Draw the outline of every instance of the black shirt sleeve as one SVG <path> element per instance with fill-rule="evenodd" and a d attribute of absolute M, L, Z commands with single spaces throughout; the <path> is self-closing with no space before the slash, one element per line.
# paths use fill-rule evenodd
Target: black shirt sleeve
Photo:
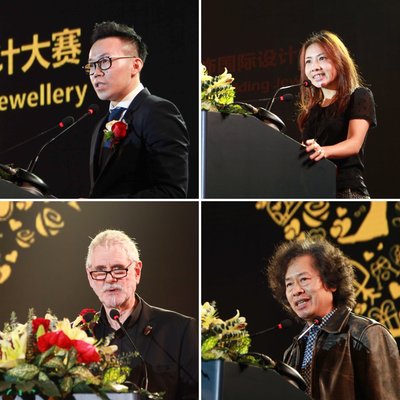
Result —
<path fill-rule="evenodd" d="M 373 128 L 377 126 L 377 123 L 374 98 L 371 90 L 367 88 L 362 87 L 356 89 L 353 94 L 351 98 L 351 104 L 349 110 L 349 120 L 354 119 L 363 119 L 367 120 L 370 124 L 370 128 Z"/>

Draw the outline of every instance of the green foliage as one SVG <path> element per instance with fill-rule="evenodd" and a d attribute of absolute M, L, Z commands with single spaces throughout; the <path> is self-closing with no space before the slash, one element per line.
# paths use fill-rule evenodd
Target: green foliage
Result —
<path fill-rule="evenodd" d="M 65 397 L 74 392 L 104 393 L 107 391 L 126 392 L 129 388 L 123 384 L 129 376 L 130 370 L 128 366 L 129 359 L 125 357 L 120 359 L 116 353 L 118 347 L 109 345 L 109 341 L 99 341 L 87 335 L 80 316 L 72 323 L 66 319 L 59 322 L 55 316 L 47 314 L 45 318 L 36 319 L 30 310 L 28 323 L 22 324 L 18 323 L 14 312 L 9 321 L 0 332 L 0 395 L 22 395 L 38 393 L 43 396 L 52 397 Z M 47 349 L 39 346 L 39 339 L 51 340 L 51 335 L 62 334 L 65 339 L 61 346 L 53 345 Z M 90 351 L 94 358 L 78 361 L 83 355 L 84 350 Z M 36 332 L 32 328 L 35 322 Z M 48 323 L 46 328 L 43 321 Z"/>
<path fill-rule="evenodd" d="M 235 361 L 242 355 L 248 353 L 251 342 L 249 335 L 246 329 L 247 324 L 245 318 L 241 316 L 238 310 L 235 316 L 225 321 L 219 318 L 215 303 L 205 302 L 202 307 L 202 313 L 201 317 L 202 325 L 202 338 L 201 355 L 204 360 L 221 359 Z"/>
<path fill-rule="evenodd" d="M 246 115 L 250 114 L 238 104 L 233 104 L 235 99 L 235 88 L 231 85 L 234 79 L 225 67 L 223 74 L 213 77 L 208 74 L 206 67 L 202 65 L 201 92 L 201 106 L 202 110 L 215 111 L 225 114 L 236 113 Z"/>

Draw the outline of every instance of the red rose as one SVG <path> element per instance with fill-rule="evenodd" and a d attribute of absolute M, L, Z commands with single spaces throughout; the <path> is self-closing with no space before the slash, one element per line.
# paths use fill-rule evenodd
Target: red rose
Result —
<path fill-rule="evenodd" d="M 67 349 L 67 350 L 71 348 L 72 344 L 71 340 L 68 337 L 63 331 L 58 331 L 54 332 L 48 332 L 41 336 L 39 338 L 37 342 L 37 346 L 40 352 L 44 352 L 53 346 L 56 346 L 60 348 Z"/>
<path fill-rule="evenodd" d="M 115 142 L 119 142 L 121 139 L 125 138 L 127 131 L 127 125 L 125 122 L 121 121 L 118 121 L 113 124 L 111 129 L 114 134 L 114 140 Z"/>
<path fill-rule="evenodd" d="M 40 326 L 42 325 L 44 328 L 45 332 L 48 332 L 50 324 L 50 320 L 43 318 L 36 318 L 32 320 L 32 332 L 35 334 Z"/>
<path fill-rule="evenodd" d="M 73 340 L 72 343 L 75 348 L 78 352 L 77 357 L 78 362 L 87 364 L 89 363 L 96 362 L 100 361 L 100 356 L 97 351 L 95 347 L 95 346 L 81 340 Z"/>
<path fill-rule="evenodd" d="M 88 313 L 93 313 L 95 314 L 96 312 L 97 311 L 91 308 L 86 308 L 82 309 L 82 310 L 79 315 L 83 316 Z"/>

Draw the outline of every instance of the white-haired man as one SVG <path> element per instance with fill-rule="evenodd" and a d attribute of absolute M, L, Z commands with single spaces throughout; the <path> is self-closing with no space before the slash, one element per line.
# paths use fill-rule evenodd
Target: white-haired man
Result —
<path fill-rule="evenodd" d="M 149 392 L 165 392 L 165 400 L 180 399 L 193 399 L 198 398 L 198 352 L 197 325 L 194 319 L 175 312 L 151 306 L 144 301 L 136 292 L 137 286 L 140 281 L 142 265 L 136 243 L 123 232 L 115 230 L 107 230 L 98 234 L 90 243 L 86 261 L 86 269 L 89 283 L 101 302 L 100 318 L 94 329 L 95 336 L 99 339 L 114 333 L 113 344 L 117 345 L 120 353 L 130 353 L 134 350 L 131 342 L 118 323 L 110 315 L 110 310 L 117 309 L 120 315 L 119 319 L 146 364 L 148 374 Z M 145 370 L 139 357 L 132 360 L 132 370 L 131 381 L 137 384 L 143 382 Z"/>

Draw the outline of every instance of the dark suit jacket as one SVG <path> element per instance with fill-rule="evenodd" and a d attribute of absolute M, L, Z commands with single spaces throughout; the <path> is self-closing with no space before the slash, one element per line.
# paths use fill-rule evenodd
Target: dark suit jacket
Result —
<path fill-rule="evenodd" d="M 99 153 L 106 121 L 106 116 L 97 125 L 93 134 L 90 153 L 90 167 L 91 187 L 89 197 L 94 198 L 182 198 L 186 197 L 188 178 L 188 149 L 189 141 L 185 122 L 174 104 L 166 100 L 150 94 L 147 89 L 143 89 L 132 101 L 123 118 L 128 125 L 127 136 L 111 150 L 103 165 L 99 166 Z"/>
<path fill-rule="evenodd" d="M 149 392 L 166 392 L 164 400 L 198 399 L 198 327 L 194 319 L 175 312 L 151 306 L 142 300 L 142 306 L 141 312 L 135 319 L 131 318 L 125 321 L 124 326 L 131 337 L 137 349 L 146 363 L 148 371 Z M 116 333 L 112 344 L 117 344 L 120 354 L 133 352 L 132 345 L 120 328 Z M 106 319 L 104 309 L 102 309 L 100 321 L 93 331 L 97 339 L 103 338 L 113 332 Z M 144 370 L 139 359 L 134 358 L 131 365 L 133 369 L 130 380 L 135 383 L 143 382 Z"/>

